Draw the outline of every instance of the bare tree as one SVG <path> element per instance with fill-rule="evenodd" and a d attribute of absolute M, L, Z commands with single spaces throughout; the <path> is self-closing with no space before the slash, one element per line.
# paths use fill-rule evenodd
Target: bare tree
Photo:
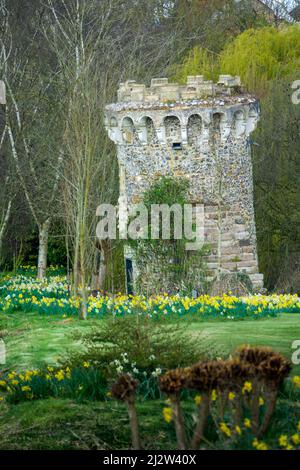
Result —
<path fill-rule="evenodd" d="M 59 65 L 61 78 L 65 83 L 67 92 L 65 100 L 64 132 L 63 145 L 65 156 L 65 162 L 62 178 L 63 199 L 67 232 L 72 245 L 73 279 L 73 287 L 74 293 L 80 292 L 82 300 L 81 316 L 84 320 L 87 315 L 87 295 L 97 255 L 96 244 L 96 207 L 105 198 L 106 202 L 111 202 L 116 191 L 116 177 L 117 162 L 112 157 L 111 146 L 104 131 L 102 111 L 104 107 L 105 95 L 102 91 L 108 89 L 107 72 L 99 67 L 96 58 L 100 47 L 103 53 L 107 32 L 115 18 L 111 16 L 114 2 L 105 2 L 96 14 L 93 2 L 75 0 L 67 4 L 63 2 L 62 12 L 51 0 L 47 4 L 52 17 L 50 21 L 51 28 L 45 28 L 45 33 L 54 51 Z M 105 63 L 109 63 L 109 50 L 106 50 Z"/>
<path fill-rule="evenodd" d="M 0 6 L 2 18 L 0 43 L 2 58 L 2 77 L 5 82 L 7 91 L 7 100 L 4 132 L 7 136 L 10 144 L 10 155 L 14 170 L 39 233 L 38 274 L 38 278 L 43 278 L 46 273 L 49 228 L 54 214 L 57 210 L 56 201 L 61 164 L 63 160 L 63 155 L 56 145 L 59 128 L 57 121 L 58 112 L 53 97 L 55 93 L 55 75 L 43 73 L 35 63 L 34 57 L 30 53 L 30 48 L 21 54 L 14 46 L 13 37 L 10 27 L 10 19 L 5 0 L 1 0 Z"/>
<path fill-rule="evenodd" d="M 13 198 L 13 196 L 9 186 L 10 182 L 10 178 L 9 175 L 5 175 L 3 179 L 3 174 L 1 170 L 1 178 L 0 199 L 0 264 L 2 260 L 2 249 L 4 237 L 7 229 L 11 214 Z"/>
<path fill-rule="evenodd" d="M 8 188 L 10 179 L 5 163 L 4 158 L 1 154 L 0 167 L 0 176 L 1 180 L 0 191 L 0 263 L 2 258 L 2 250 L 3 240 L 8 224 L 11 212 L 12 202 L 12 196 Z M 6 127 L 1 123 L 3 128 L 1 137 L 0 142 L 0 151 L 2 154 L 2 149 L 5 138 L 6 131 Z M 5 104 L 5 97 L 4 95 L 0 101 L 1 106 Z M 3 81 L 0 85 L 3 89 L 3 93 L 5 96 L 5 91 Z"/>
<path fill-rule="evenodd" d="M 293 8 L 300 5 L 300 1 L 298 0 L 263 0 L 261 3 L 265 4 L 268 7 L 274 12 L 277 18 L 282 19 L 290 19 L 290 12 L 291 12 Z"/>

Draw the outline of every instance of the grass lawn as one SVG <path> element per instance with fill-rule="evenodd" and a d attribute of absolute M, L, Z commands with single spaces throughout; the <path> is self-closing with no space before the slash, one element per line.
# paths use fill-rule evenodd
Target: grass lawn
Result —
<path fill-rule="evenodd" d="M 81 449 L 85 450 L 128 449 L 131 445 L 131 436 L 127 412 L 124 405 L 116 401 L 108 402 L 94 402 L 78 403 L 65 399 L 47 399 L 23 403 L 14 406 L 0 405 L 0 449 L 19 449 L 48 450 L 55 449 L 60 450 Z M 152 401 L 137 404 L 141 425 L 141 432 L 143 440 L 143 449 L 176 449 L 176 440 L 173 426 L 163 422 L 162 411 L 165 402 Z"/>
<path fill-rule="evenodd" d="M 67 399 L 49 398 L 49 399 L 30 401 L 11 406 L 6 404 L 0 404 L 0 450 L 102 450 L 129 449 L 131 445 L 131 435 L 126 407 L 121 403 L 116 401 L 78 403 Z M 168 450 L 177 449 L 175 432 L 173 423 L 166 423 L 163 418 L 162 411 L 166 405 L 164 401 L 156 400 L 137 403 L 142 448 L 147 450 Z M 293 434 L 295 427 L 295 419 L 299 419 L 300 413 L 300 402 L 280 398 L 273 420 L 273 431 L 271 427 L 269 435 L 276 435 L 275 442 L 281 433 Z M 193 430 L 193 423 L 187 419 L 192 409 L 190 404 L 185 403 L 184 408 L 188 434 L 190 437 Z M 207 448 L 215 449 L 211 438 L 212 428 L 209 428 L 207 436 L 208 444 Z"/>
<path fill-rule="evenodd" d="M 80 344 L 76 343 L 72 337 L 75 330 L 86 331 L 105 320 L 88 319 L 88 321 L 81 321 L 75 318 L 62 319 L 58 316 L 46 316 L 34 314 L 15 313 L 6 316 L 8 334 L 5 338 L 7 349 L 7 367 L 19 370 L 37 367 L 44 362 L 55 364 L 58 357 L 63 355 L 66 351 L 80 348 Z M 267 345 L 281 352 L 290 358 L 292 351 L 291 345 L 293 341 L 300 340 L 300 314 L 283 314 L 276 318 L 255 320 L 227 321 L 221 321 L 217 320 L 193 322 L 188 325 L 189 331 L 200 333 L 202 338 L 208 345 L 213 344 L 221 352 L 227 353 L 233 351 L 239 344 L 246 343 L 254 345 Z M 294 371 L 300 373 L 300 366 L 295 366 Z"/>
<path fill-rule="evenodd" d="M 73 400 L 60 398 L 48 398 L 48 399 L 28 401 L 12 405 L 4 402 L 0 403 L 0 449 L 38 449 L 49 450 L 92 449 L 105 450 L 130 448 L 130 431 L 126 409 L 123 404 L 112 400 L 102 402 L 92 401 L 78 402 Z M 71 337 L 75 330 L 88 331 L 96 324 L 101 325 L 106 320 L 90 319 L 86 322 L 73 318 L 64 319 L 60 316 L 42 316 L 35 313 L 25 314 L 20 312 L 5 316 L 7 334 L 5 340 L 7 347 L 7 367 L 20 371 L 39 367 L 42 363 L 55 364 L 58 357 L 63 355 L 65 351 L 77 349 L 82 346 Z M 283 314 L 277 318 L 259 320 L 225 321 L 203 321 L 188 323 L 187 327 L 192 334 L 199 333 L 202 341 L 222 352 L 228 353 L 243 343 L 266 345 L 278 350 L 290 357 L 292 352 L 291 345 L 294 340 L 300 339 L 300 316 L 296 314 Z M 148 400 L 144 402 L 139 400 L 137 405 L 141 431 L 142 445 L 144 449 L 176 449 L 176 440 L 173 423 L 168 424 L 163 420 L 162 409 L 166 405 L 164 400 Z M 275 432 L 271 430 L 271 436 L 277 436 L 281 433 L 293 434 L 295 427 L 295 420 L 300 418 L 300 401 L 293 396 L 281 395 L 273 421 Z M 190 402 L 184 402 L 185 411 L 190 411 Z M 299 374 L 300 366 L 295 366 L 293 371 Z"/>
<path fill-rule="evenodd" d="M 0 404 L 0 450 L 81 450 L 100 450 L 129 449 L 131 445 L 131 435 L 126 408 L 122 403 L 116 401 L 79 403 L 66 399 L 51 398 L 22 403 L 12 406 Z M 168 424 L 163 420 L 162 412 L 165 402 L 157 400 L 136 403 L 139 419 L 141 440 L 143 449 L 168 450 L 177 449 L 175 432 L 173 423 Z M 276 427 L 276 441 L 281 432 L 293 433 L 296 424 L 291 422 L 290 416 L 295 417 L 300 415 L 300 402 L 280 398 L 273 422 Z M 185 402 L 184 407 L 187 417 L 191 410 L 191 406 Z M 187 429 L 190 436 L 193 426 L 190 420 Z M 211 428 L 207 436 L 208 441 L 211 442 Z M 207 448 L 214 448 L 213 444 Z"/>

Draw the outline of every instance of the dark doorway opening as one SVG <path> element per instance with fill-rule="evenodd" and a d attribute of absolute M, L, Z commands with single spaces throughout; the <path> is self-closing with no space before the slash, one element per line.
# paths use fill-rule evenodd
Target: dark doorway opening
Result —
<path fill-rule="evenodd" d="M 131 259 L 126 258 L 125 266 L 126 268 L 126 283 L 127 293 L 128 295 L 132 295 L 133 293 L 133 264 Z"/>

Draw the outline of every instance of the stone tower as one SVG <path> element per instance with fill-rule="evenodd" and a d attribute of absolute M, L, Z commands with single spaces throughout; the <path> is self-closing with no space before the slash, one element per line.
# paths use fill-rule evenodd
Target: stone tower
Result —
<path fill-rule="evenodd" d="M 249 275 L 255 288 L 259 290 L 263 285 L 263 275 L 259 274 L 256 245 L 256 236 L 253 201 L 253 184 L 250 145 L 250 134 L 256 127 L 259 117 L 259 105 L 255 98 L 243 92 L 239 78 L 222 74 L 216 84 L 211 81 L 205 81 L 203 76 L 189 76 L 184 86 L 168 82 L 167 78 L 152 79 L 150 88 L 131 80 L 121 84 L 118 93 L 118 102 L 106 106 L 105 123 L 109 136 L 116 144 L 119 164 L 120 186 L 120 200 L 128 205 L 139 202 L 144 192 L 155 178 L 161 175 L 186 176 L 190 182 L 190 203 L 204 206 L 204 226 L 205 240 L 212 249 L 208 261 L 209 276 L 213 278 L 217 272 L 244 272 Z"/>

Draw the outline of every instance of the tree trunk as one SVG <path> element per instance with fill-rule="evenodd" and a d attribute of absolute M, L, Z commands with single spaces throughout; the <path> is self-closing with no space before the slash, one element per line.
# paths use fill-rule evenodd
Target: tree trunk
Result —
<path fill-rule="evenodd" d="M 48 240 L 50 224 L 50 219 L 48 219 L 40 225 L 39 226 L 39 240 L 38 263 L 38 276 L 37 274 L 38 279 L 42 279 L 45 278 L 46 274 L 47 264 L 48 244 Z"/>
<path fill-rule="evenodd" d="M 3 242 L 4 234 L 6 230 L 10 216 L 11 210 L 12 202 L 13 201 L 9 200 L 8 205 L 3 218 L 3 221 L 1 221 L 0 232 L 0 261 L 1 263 L 2 251 L 2 246 Z"/>
<path fill-rule="evenodd" d="M 101 250 L 101 256 L 99 268 L 98 279 L 99 288 L 102 290 L 104 290 L 105 282 L 107 267 L 107 262 L 104 250 Z"/>
<path fill-rule="evenodd" d="M 81 302 L 80 315 L 80 319 L 85 320 L 87 319 L 88 313 L 88 298 L 87 287 L 85 283 L 84 281 L 84 283 L 81 287 Z"/>
<path fill-rule="evenodd" d="M 260 409 L 259 405 L 260 385 L 257 381 L 254 380 L 253 383 L 252 401 L 251 405 L 252 431 L 254 436 L 257 437 L 259 426 L 259 409 Z"/>
<path fill-rule="evenodd" d="M 87 269 L 86 265 L 87 261 L 86 254 L 86 238 L 82 237 L 80 240 L 80 268 L 81 280 L 79 289 L 81 297 L 81 305 L 80 318 L 86 321 L 88 313 L 88 292 L 89 280 L 87 274 Z"/>
<path fill-rule="evenodd" d="M 275 409 L 278 393 L 278 389 L 275 388 L 270 390 L 267 402 L 267 406 L 264 418 L 258 433 L 258 437 L 260 438 L 264 435 L 268 428 L 273 414 Z"/>
<path fill-rule="evenodd" d="M 140 450 L 141 447 L 140 444 L 139 430 L 137 412 L 135 407 L 135 403 L 130 401 L 127 401 L 127 405 L 130 422 L 131 429 L 132 435 L 132 445 L 134 450 Z"/>
<path fill-rule="evenodd" d="M 178 448 L 180 450 L 185 450 L 186 448 L 186 440 L 184 426 L 184 420 L 179 397 L 177 397 L 172 399 L 172 407 L 174 415 L 175 428 L 177 440 Z"/>
<path fill-rule="evenodd" d="M 197 450 L 198 449 L 204 434 L 204 431 L 207 420 L 209 413 L 209 408 L 210 398 L 208 394 L 204 394 L 202 398 L 202 401 L 199 410 L 199 414 L 198 419 L 192 440 L 190 448 L 193 450 Z"/>
<path fill-rule="evenodd" d="M 75 296 L 79 295 L 78 294 L 79 276 L 80 272 L 79 265 L 79 237 L 78 233 L 79 233 L 78 225 L 78 221 L 77 219 L 76 224 L 74 245 L 73 262 L 73 275 L 72 290 L 72 294 Z"/>

